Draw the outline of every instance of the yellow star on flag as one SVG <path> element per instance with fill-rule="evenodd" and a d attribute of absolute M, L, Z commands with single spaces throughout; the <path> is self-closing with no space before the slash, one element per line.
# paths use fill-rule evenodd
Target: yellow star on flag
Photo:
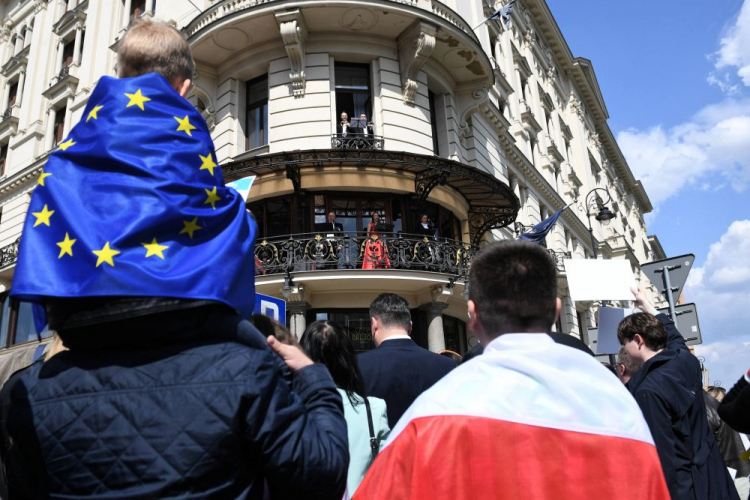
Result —
<path fill-rule="evenodd" d="M 77 239 L 70 239 L 69 235 L 66 231 L 65 235 L 65 239 L 63 241 L 56 243 L 61 249 L 58 259 L 62 258 L 62 256 L 67 254 L 72 257 L 73 256 L 72 249 L 73 245 L 76 243 Z"/>
<path fill-rule="evenodd" d="M 45 204 L 41 212 L 36 212 L 32 213 L 33 216 L 37 218 L 37 219 L 33 227 L 43 224 L 50 226 L 50 217 L 54 214 L 55 210 L 48 210 L 48 206 Z"/>
<path fill-rule="evenodd" d="M 141 243 L 147 249 L 146 258 L 155 255 L 163 259 L 164 259 L 163 251 L 169 248 L 165 245 L 159 245 L 155 237 L 154 237 L 151 243 Z"/>
<path fill-rule="evenodd" d="M 215 210 L 215 203 L 220 200 L 220 198 L 217 194 L 217 188 L 213 186 L 213 190 L 209 190 L 205 188 L 203 189 L 206 191 L 207 197 L 206 202 L 205 200 L 204 204 L 211 204 L 213 209 Z"/>
<path fill-rule="evenodd" d="M 151 99 L 147 97 L 142 95 L 141 89 L 138 89 L 136 93 L 133 94 L 125 93 L 125 96 L 129 98 L 129 101 L 126 107 L 137 106 L 143 111 L 145 112 L 144 103 L 150 101 Z"/>
<path fill-rule="evenodd" d="M 196 127 L 190 123 L 188 115 L 186 115 L 181 119 L 175 116 L 174 119 L 180 124 L 176 130 L 177 131 L 183 131 L 187 133 L 187 135 L 192 137 L 191 131 L 196 129 Z"/>
<path fill-rule="evenodd" d="M 213 170 L 218 166 L 213 160 L 210 151 L 207 156 L 198 155 L 202 161 L 202 165 L 199 170 L 209 170 L 211 175 L 215 175 Z"/>
<path fill-rule="evenodd" d="M 199 217 L 195 217 L 192 221 L 183 221 L 184 227 L 179 234 L 183 234 L 187 233 L 192 240 L 195 231 L 203 229 L 197 223 Z"/>
<path fill-rule="evenodd" d="M 93 250 L 92 252 L 98 257 L 96 267 L 98 267 L 105 262 L 114 267 L 113 257 L 121 253 L 121 252 L 111 248 L 110 249 L 109 242 L 106 242 L 104 247 L 100 250 Z"/>
<path fill-rule="evenodd" d="M 98 111 L 102 109 L 104 107 L 101 105 L 96 105 L 90 112 L 87 117 L 86 122 L 87 124 L 90 119 L 98 119 L 98 114 L 97 116 Z"/>
<path fill-rule="evenodd" d="M 50 176 L 53 174 L 49 173 L 44 173 L 46 172 L 42 171 L 38 179 L 38 185 L 45 186 L 45 181 L 44 183 L 45 178 Z"/>
<path fill-rule="evenodd" d="M 59 150 L 65 151 L 76 144 L 71 137 L 68 140 L 59 144 L 58 147 Z"/>

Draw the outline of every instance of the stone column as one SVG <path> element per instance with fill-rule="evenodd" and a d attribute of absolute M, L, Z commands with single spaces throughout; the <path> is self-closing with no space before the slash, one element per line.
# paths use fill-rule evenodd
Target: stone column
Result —
<path fill-rule="evenodd" d="M 55 76 L 56 78 L 59 74 L 63 67 L 64 63 L 62 56 L 64 51 L 64 43 L 61 39 L 57 44 L 56 57 Z"/>
<path fill-rule="evenodd" d="M 83 30 L 82 26 L 76 26 L 75 34 L 74 49 L 73 60 L 73 64 L 77 65 L 81 65 L 81 52 L 82 34 Z"/>
<path fill-rule="evenodd" d="M 11 85 L 7 79 L 3 87 L 2 99 L 1 104 L 2 102 L 2 112 L 4 113 L 7 108 L 9 103 L 9 90 Z"/>
<path fill-rule="evenodd" d="M 300 339 L 306 328 L 306 313 L 310 308 L 310 304 L 304 301 L 297 301 L 295 302 L 288 302 L 287 307 L 289 314 L 289 322 L 288 327 L 290 331 L 298 341 Z"/>
<path fill-rule="evenodd" d="M 20 106 L 22 103 L 22 96 L 24 91 L 26 70 L 20 71 L 18 83 L 16 101 L 16 105 Z M 6 98 L 7 101 L 7 95 Z"/>
<path fill-rule="evenodd" d="M 55 138 L 54 127 L 55 115 L 56 111 L 51 106 L 47 112 L 46 140 L 46 145 L 45 150 L 49 150 L 55 146 Z"/>
<path fill-rule="evenodd" d="M 430 351 L 437 352 L 445 349 L 445 342 L 444 329 L 442 317 L 443 310 L 449 307 L 447 303 L 433 301 L 418 307 L 422 310 L 426 312 L 428 327 L 428 346 Z"/>

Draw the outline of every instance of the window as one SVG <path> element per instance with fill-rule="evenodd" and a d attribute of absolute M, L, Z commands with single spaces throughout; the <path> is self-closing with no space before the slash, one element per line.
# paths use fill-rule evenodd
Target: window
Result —
<path fill-rule="evenodd" d="M 54 125 L 53 134 L 54 132 L 54 147 L 64 140 L 64 132 L 65 118 L 67 110 L 65 106 L 64 106 L 55 112 Z"/>
<path fill-rule="evenodd" d="M 7 107 L 9 108 L 15 105 L 17 99 L 18 89 L 18 82 L 17 82 L 12 85 L 11 86 L 9 90 L 9 96 L 8 103 Z"/>
<path fill-rule="evenodd" d="M 436 102 L 435 95 L 432 91 L 428 91 L 428 95 L 430 111 L 430 118 L 432 135 L 433 147 L 433 151 L 434 155 L 439 156 L 439 144 L 437 124 L 436 107 Z"/>
<path fill-rule="evenodd" d="M 138 18 L 146 12 L 146 0 L 131 0 L 130 14 L 131 20 Z"/>
<path fill-rule="evenodd" d="M 73 61 L 74 53 L 75 41 L 73 40 L 64 45 L 62 57 L 63 69 L 68 68 L 72 65 Z"/>
<path fill-rule="evenodd" d="M 245 129 L 246 141 L 246 150 L 254 149 L 268 144 L 268 79 L 267 74 L 247 82 L 247 92 L 246 125 Z"/>
<path fill-rule="evenodd" d="M 7 143 L 0 146 L 0 176 L 4 176 L 5 174 L 5 168 L 7 159 L 8 149 L 8 145 Z M 1 210 L 0 213 L 1 215 Z"/>
<path fill-rule="evenodd" d="M 372 103 L 370 87 L 370 81 L 369 66 L 365 64 L 336 63 L 335 68 L 336 114 L 337 120 L 342 112 L 346 112 L 350 118 L 359 118 L 360 114 L 365 114 L 370 121 L 372 114 Z"/>

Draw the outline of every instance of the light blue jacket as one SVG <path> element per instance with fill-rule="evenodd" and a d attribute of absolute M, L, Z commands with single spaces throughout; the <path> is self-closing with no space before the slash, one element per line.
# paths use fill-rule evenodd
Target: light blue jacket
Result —
<path fill-rule="evenodd" d="M 344 408 L 344 414 L 348 429 L 350 460 L 347 478 L 347 486 L 348 496 L 352 496 L 363 479 L 365 474 L 372 462 L 372 454 L 370 444 L 370 438 L 366 408 L 363 401 L 357 395 L 358 404 L 353 407 L 345 391 L 339 388 L 338 391 L 342 397 Z M 378 441 L 381 450 L 390 431 L 388 423 L 385 401 L 379 398 L 368 397 L 372 414 L 374 433 Z"/>

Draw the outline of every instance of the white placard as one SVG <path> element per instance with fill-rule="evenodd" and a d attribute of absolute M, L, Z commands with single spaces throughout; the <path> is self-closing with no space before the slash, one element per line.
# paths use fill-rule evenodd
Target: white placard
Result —
<path fill-rule="evenodd" d="M 571 259 L 565 259 L 564 264 L 571 297 L 573 301 L 594 301 L 607 300 L 614 301 L 635 299 L 630 288 L 637 286 L 628 260 Z"/>
<path fill-rule="evenodd" d="M 600 307 L 598 314 L 598 337 L 596 347 L 596 354 L 615 354 L 619 353 L 621 345 L 617 337 L 617 328 L 622 319 L 634 312 L 630 309 L 626 309 L 606 307 Z"/>

